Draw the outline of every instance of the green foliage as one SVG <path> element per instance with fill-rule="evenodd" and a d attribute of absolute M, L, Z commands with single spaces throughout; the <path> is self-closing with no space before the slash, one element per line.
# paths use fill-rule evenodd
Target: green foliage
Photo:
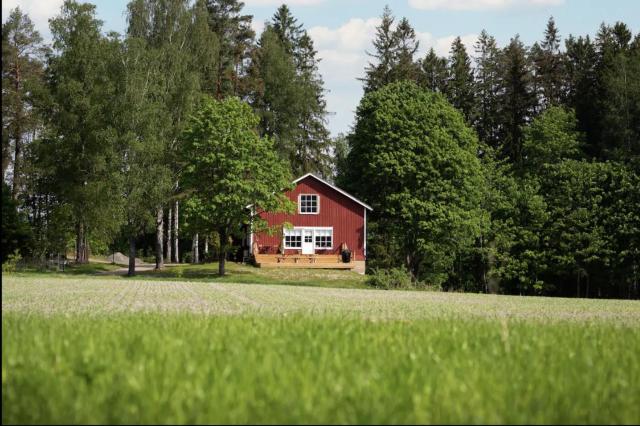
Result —
<path fill-rule="evenodd" d="M 366 284 L 371 287 L 388 290 L 393 289 L 412 289 L 417 287 L 417 283 L 413 283 L 411 276 L 405 267 L 398 268 L 378 269 L 373 269 L 367 277 Z"/>
<path fill-rule="evenodd" d="M 207 97 L 192 117 L 189 125 L 183 136 L 184 144 L 182 159 L 184 164 L 183 184 L 190 197 L 186 203 L 190 213 L 201 225 L 201 229 L 219 232 L 223 259 L 228 246 L 226 242 L 229 235 L 251 220 L 251 210 L 246 207 L 252 205 L 253 211 L 269 211 L 274 212 L 292 209 L 292 204 L 282 191 L 292 185 L 288 167 L 278 157 L 269 138 L 260 138 L 257 133 L 258 118 L 247 104 L 234 97 L 218 102 Z"/>
<path fill-rule="evenodd" d="M 15 249 L 12 254 L 9 254 L 6 258 L 3 258 L 2 267 L 2 274 L 11 274 L 16 272 L 18 264 L 22 261 L 22 257 L 18 249 Z"/>
<path fill-rule="evenodd" d="M 450 103 L 457 109 L 462 112 L 468 123 L 472 123 L 475 113 L 474 84 L 474 79 L 470 59 L 462 42 L 460 37 L 456 37 L 451 46 L 449 64 L 449 69 L 450 75 L 447 84 L 445 92 Z"/>
<path fill-rule="evenodd" d="M 428 92 L 409 82 L 391 84 L 364 97 L 358 109 L 355 130 L 349 141 L 351 148 L 348 159 L 350 166 L 346 179 L 352 191 L 371 203 L 374 210 L 370 218 L 375 225 L 371 230 L 372 248 L 381 243 L 391 250 L 395 265 L 404 263 L 415 277 L 437 285 L 446 280 L 456 254 L 464 247 L 472 243 L 480 233 L 483 213 L 479 206 L 484 182 L 481 166 L 477 157 L 478 143 L 473 131 L 466 126 L 461 115 L 438 94 Z"/>
<path fill-rule="evenodd" d="M 561 107 L 551 107 L 535 119 L 524 130 L 524 138 L 523 147 L 525 167 L 538 174 L 542 172 L 542 165 L 556 163 L 566 159 L 575 159 L 580 158 L 582 153 L 581 148 L 582 136 L 577 130 L 577 121 L 574 112 Z"/>
<path fill-rule="evenodd" d="M 296 177 L 311 172 L 324 176 L 331 175 L 329 152 L 330 143 L 329 133 L 326 127 L 326 106 L 324 84 L 318 70 L 319 59 L 313 45 L 312 39 L 292 15 L 286 5 L 282 5 L 276 13 L 261 35 L 249 72 L 253 86 L 252 105 L 261 118 L 260 127 L 261 134 L 274 138 L 279 155 L 291 164 L 291 171 Z"/>
<path fill-rule="evenodd" d="M 11 190 L 7 184 L 2 182 L 2 215 L 1 250 L 0 262 L 4 262 L 12 253 L 21 252 L 25 255 L 31 251 L 32 246 L 31 242 L 32 232 L 25 214 L 18 210 L 17 204 L 13 199 L 11 195 Z"/>

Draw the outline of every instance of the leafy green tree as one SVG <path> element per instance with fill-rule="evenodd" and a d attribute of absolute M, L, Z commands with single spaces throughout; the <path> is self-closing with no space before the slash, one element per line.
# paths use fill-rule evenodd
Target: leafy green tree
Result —
<path fill-rule="evenodd" d="M 455 37 L 451 47 L 449 62 L 449 75 L 446 93 L 448 99 L 452 105 L 461 111 L 468 123 L 472 123 L 475 112 L 474 85 L 474 81 L 473 72 L 471 68 L 471 62 L 464 45 L 459 37 Z"/>
<path fill-rule="evenodd" d="M 184 164 L 183 185 L 189 193 L 187 204 L 192 216 L 197 217 L 204 230 L 217 231 L 220 237 L 219 275 L 224 275 L 229 236 L 251 221 L 251 210 L 246 207 L 251 204 L 253 211 L 291 211 L 292 204 L 282 192 L 291 186 L 291 177 L 288 167 L 278 156 L 270 139 L 259 137 L 256 131 L 259 119 L 251 110 L 249 105 L 234 97 L 221 101 L 206 99 L 192 117 L 184 136 L 183 160 Z"/>
<path fill-rule="evenodd" d="M 47 134 L 43 136 L 48 147 L 43 151 L 51 154 L 42 158 L 42 167 L 49 168 L 57 185 L 56 192 L 58 197 L 70 206 L 76 230 L 76 262 L 88 262 L 89 250 L 88 241 L 92 238 L 109 241 L 121 222 L 121 204 L 118 153 L 109 136 L 109 128 L 112 117 L 111 101 L 116 95 L 116 86 L 110 78 L 114 44 L 101 34 L 101 22 L 95 18 L 95 5 L 66 1 L 61 8 L 61 13 L 50 21 L 55 54 L 48 59 L 47 82 L 50 99 L 46 113 Z"/>
<path fill-rule="evenodd" d="M 582 135 L 577 130 L 577 120 L 573 111 L 560 107 L 549 107 L 546 111 L 534 119 L 530 125 L 525 128 L 523 148 L 524 154 L 524 161 L 526 168 L 538 174 L 543 173 L 543 165 L 556 163 L 566 159 L 579 159 L 581 154 Z"/>
<path fill-rule="evenodd" d="M 34 105 L 34 94 L 41 90 L 43 82 L 43 66 L 42 61 L 45 50 L 40 33 L 36 31 L 30 18 L 16 6 L 2 26 L 2 111 L 3 133 L 2 158 L 2 179 L 10 164 L 13 170 L 12 177 L 12 197 L 16 199 L 21 189 L 24 171 L 23 169 L 25 142 L 38 128 L 40 121 Z"/>
<path fill-rule="evenodd" d="M 453 261 L 462 248 L 471 244 L 480 233 L 482 214 L 479 205 L 484 181 L 480 163 L 477 157 L 478 143 L 473 131 L 465 125 L 463 118 L 441 95 L 422 90 L 412 82 L 398 82 L 366 95 L 359 105 L 354 133 L 350 136 L 349 169 L 345 181 L 350 182 L 349 189 L 371 204 L 374 209 L 371 217 L 374 246 L 382 245 L 386 256 L 390 256 L 394 264 L 405 264 L 415 278 L 439 284 L 446 280 L 452 268 Z M 373 258 L 382 254 L 378 251 L 370 253 Z"/>

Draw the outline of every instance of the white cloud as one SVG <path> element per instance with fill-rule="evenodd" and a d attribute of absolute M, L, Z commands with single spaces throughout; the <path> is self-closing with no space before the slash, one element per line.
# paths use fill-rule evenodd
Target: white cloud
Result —
<path fill-rule="evenodd" d="M 47 40 L 50 36 L 48 20 L 59 13 L 63 0 L 2 0 L 2 10 L 3 22 L 7 19 L 11 10 L 18 7 L 31 18 L 35 27 L 41 34 Z"/>
<path fill-rule="evenodd" d="M 503 9 L 512 7 L 543 6 L 556 6 L 564 3 L 564 0 L 409 0 L 409 5 L 415 9 L 428 10 L 444 9 L 462 11 L 466 11 L 496 9 Z"/>
<path fill-rule="evenodd" d="M 292 5 L 307 6 L 316 5 L 324 2 L 326 0 L 244 0 L 244 3 L 248 6 L 258 7 L 273 6 L 279 6 L 283 4 Z"/>

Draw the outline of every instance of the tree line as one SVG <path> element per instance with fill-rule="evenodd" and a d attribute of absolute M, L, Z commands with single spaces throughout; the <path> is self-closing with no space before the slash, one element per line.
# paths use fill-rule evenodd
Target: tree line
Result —
<path fill-rule="evenodd" d="M 46 46 L 27 15 L 15 8 L 2 27 L 3 61 L 3 207 L 15 212 L 14 223 L 3 226 L 3 261 L 16 246 L 33 259 L 44 259 L 55 253 L 64 253 L 73 240 L 76 262 L 87 263 L 91 252 L 104 253 L 129 246 L 131 274 L 135 268 L 136 243 L 153 231 L 156 268 L 162 268 L 165 261 L 184 261 L 185 237 L 192 242 L 190 254 L 198 262 L 201 233 L 206 246 L 227 250 L 231 227 L 207 224 L 190 188 L 185 154 L 191 117 L 215 98 L 221 108 L 231 108 L 222 101 L 236 97 L 249 104 L 257 119 L 254 130 L 286 165 L 287 175 L 276 171 L 273 161 L 271 184 L 287 186 L 291 175 L 312 172 L 325 176 L 330 173 L 331 140 L 326 125 L 325 89 L 318 68 L 319 59 L 310 37 L 285 4 L 278 9 L 257 41 L 251 26 L 252 17 L 243 13 L 243 3 L 236 0 L 132 0 L 126 8 L 126 33 L 105 32 L 93 4 L 66 0 L 57 16 L 50 20 L 52 43 Z M 253 118 L 245 115 L 242 120 L 253 122 Z M 226 235 L 217 234 L 224 227 Z"/>
<path fill-rule="evenodd" d="M 368 258 L 374 268 L 404 267 L 414 280 L 438 284 L 447 289 L 525 294 L 635 298 L 639 297 L 640 256 L 640 39 L 624 23 L 602 24 L 593 40 L 590 36 L 567 37 L 562 48 L 560 32 L 551 17 L 540 41 L 526 47 L 517 35 L 502 49 L 488 32 L 482 31 L 470 55 L 459 36 L 453 41 L 448 57 L 441 57 L 431 48 L 423 58 L 417 57 L 418 43 L 414 29 L 405 17 L 398 21 L 386 7 L 373 44 L 375 49 L 362 81 L 365 94 L 359 105 L 353 131 L 343 139 L 337 160 L 339 184 L 371 203 L 375 210 L 370 216 Z"/>
<path fill-rule="evenodd" d="M 105 32 L 92 4 L 67 0 L 50 24 L 53 42 L 46 46 L 26 15 L 16 8 L 3 25 L 3 231 L 2 260 L 16 248 L 33 259 L 44 259 L 73 245 L 75 262 L 87 262 L 90 253 L 129 248 L 132 273 L 137 245 L 152 246 L 157 269 L 166 261 L 199 260 L 199 247 L 215 247 L 224 274 L 224 260 L 240 227 L 251 220 L 246 204 L 272 209 L 291 209 L 286 200 L 272 194 L 287 186 L 293 177 L 310 171 L 330 179 L 375 207 L 368 224 L 368 268 L 402 268 L 414 282 L 425 282 L 453 290 L 573 296 L 637 298 L 640 258 L 640 41 L 624 23 L 602 24 L 595 37 L 569 35 L 563 43 L 554 21 L 550 19 L 540 41 L 526 47 L 517 35 L 503 48 L 484 30 L 470 54 L 458 36 L 446 58 L 432 50 L 418 58 L 419 42 L 408 18 L 396 19 L 386 7 L 376 33 L 370 62 L 363 71 L 363 95 L 352 130 L 333 139 L 329 137 L 324 85 L 312 39 L 286 6 L 279 7 L 257 40 L 241 2 L 234 0 L 133 0 L 128 4 L 126 33 Z"/>

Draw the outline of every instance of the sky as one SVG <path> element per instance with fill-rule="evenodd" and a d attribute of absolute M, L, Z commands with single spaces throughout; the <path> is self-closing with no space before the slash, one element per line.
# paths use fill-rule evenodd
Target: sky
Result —
<path fill-rule="evenodd" d="M 288 4 L 293 14 L 313 38 L 321 62 L 319 68 L 325 82 L 327 105 L 329 111 L 328 126 L 333 136 L 348 132 L 353 122 L 355 110 L 362 96 L 362 84 L 359 80 L 369 59 L 366 52 L 371 50 L 371 44 L 384 7 L 387 3 L 397 18 L 407 17 L 416 31 L 420 45 L 418 55 L 422 57 L 431 46 L 441 55 L 447 54 L 454 37 L 460 36 L 471 55 L 478 34 L 484 29 L 494 36 L 501 47 L 518 33 L 527 46 L 542 38 L 547 20 L 553 16 L 563 38 L 569 35 L 594 35 L 602 22 L 610 24 L 623 20 L 635 34 L 640 30 L 640 0 L 284 0 L 245 0 L 245 13 L 253 15 L 253 26 L 258 34 L 281 3 Z M 17 6 L 28 13 L 45 39 L 50 39 L 47 20 L 58 13 L 63 0 L 2 0 L 3 23 L 10 9 Z M 104 32 L 111 30 L 123 33 L 126 24 L 124 14 L 127 0 L 95 0 L 98 17 L 104 21 Z"/>

